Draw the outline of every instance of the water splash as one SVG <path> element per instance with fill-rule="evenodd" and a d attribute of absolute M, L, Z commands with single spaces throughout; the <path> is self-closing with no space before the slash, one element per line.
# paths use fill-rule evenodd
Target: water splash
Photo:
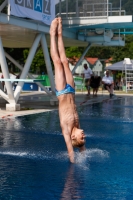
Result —
<path fill-rule="evenodd" d="M 90 161 L 100 162 L 109 157 L 109 153 L 107 151 L 99 149 L 87 149 L 87 150 L 81 153 L 79 152 L 77 152 L 75 158 L 76 156 L 76 163 L 83 164 L 87 163 L 88 161 L 90 164 Z"/>
<path fill-rule="evenodd" d="M 50 153 L 49 152 L 43 153 L 42 152 L 38 153 L 34 152 L 36 153 L 32 152 L 34 153 L 26 152 L 18 152 L 10 151 L 6 151 L 4 152 L 0 152 L 0 155 L 11 156 L 24 158 L 33 159 L 37 159 L 41 160 L 50 159 L 54 157 L 55 156 L 50 155 Z"/>
<path fill-rule="evenodd" d="M 2 151 L 1 150 L 0 155 L 16 157 L 32 159 L 43 160 L 57 160 L 61 162 L 68 161 L 68 153 L 66 152 L 55 153 L 47 151 L 45 152 L 24 152 L 18 151 L 20 152 L 10 151 Z M 86 168 L 86 167 L 88 168 L 89 163 L 92 161 L 96 162 L 100 162 L 104 159 L 109 157 L 109 153 L 107 151 L 98 149 L 89 149 L 81 153 L 79 152 L 75 152 L 75 163 L 79 165 L 82 164 L 82 167 Z"/>

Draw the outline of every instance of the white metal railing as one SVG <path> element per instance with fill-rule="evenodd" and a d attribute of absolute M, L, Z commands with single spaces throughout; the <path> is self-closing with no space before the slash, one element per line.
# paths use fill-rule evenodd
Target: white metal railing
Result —
<path fill-rule="evenodd" d="M 107 16 L 107 14 L 103 15 L 103 13 L 101 13 L 98 11 L 95 12 L 95 16 L 93 12 L 89 12 L 87 11 L 86 13 L 82 11 L 83 12 L 79 12 L 78 15 L 78 17 L 95 17 L 99 16 L 104 17 L 102 16 Z M 77 16 L 76 12 L 70 12 L 68 13 L 60 13 L 62 14 L 57 13 L 57 17 L 59 15 L 63 18 L 76 17 L 77 17 Z M 121 10 L 121 14 L 119 10 L 114 10 L 116 11 L 112 11 L 110 12 L 109 10 L 109 16 L 118 16 L 125 15 L 126 14 L 125 10 Z"/>
<path fill-rule="evenodd" d="M 59 15 L 63 17 L 63 18 L 74 17 L 83 17 L 100 16 L 116 16 L 126 15 L 126 11 L 121 9 L 121 3 L 119 8 L 112 8 L 112 3 L 109 3 L 108 0 L 99 1 L 99 0 L 94 1 L 88 0 L 73 0 L 73 4 L 71 6 L 68 4 L 68 0 L 64 1 L 60 0 L 60 2 L 56 11 L 56 15 Z"/>

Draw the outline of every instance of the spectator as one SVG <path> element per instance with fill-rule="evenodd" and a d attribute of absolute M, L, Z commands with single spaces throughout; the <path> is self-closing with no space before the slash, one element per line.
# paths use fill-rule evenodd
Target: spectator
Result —
<path fill-rule="evenodd" d="M 107 89 L 110 95 L 110 97 L 113 97 L 114 96 L 113 91 L 114 87 L 114 83 L 113 79 L 110 75 L 109 71 L 107 69 L 106 74 L 107 75 L 102 78 L 102 82 L 104 86 L 104 88 L 106 91 Z"/>
<path fill-rule="evenodd" d="M 94 95 L 97 96 L 97 93 L 100 85 L 101 79 L 102 78 L 95 73 L 91 78 L 90 81 L 90 87 L 94 88 L 93 89 L 93 97 Z"/>
<path fill-rule="evenodd" d="M 5 90 L 5 83 L 6 82 L 2 81 L 3 91 Z M 1 76 L 1 79 L 4 79 L 3 73 Z"/>
<path fill-rule="evenodd" d="M 0 84 L 0 88 L 3 92 L 4 90 L 4 88 L 5 82 L 1 81 Z M 1 79 L 5 78 L 4 77 L 2 73 L 1 75 Z"/>
<path fill-rule="evenodd" d="M 89 96 L 90 94 L 90 81 L 92 74 L 92 70 L 86 65 L 88 64 L 84 64 L 84 68 L 83 77 L 85 81 L 85 86 L 87 90 L 88 94 Z"/>

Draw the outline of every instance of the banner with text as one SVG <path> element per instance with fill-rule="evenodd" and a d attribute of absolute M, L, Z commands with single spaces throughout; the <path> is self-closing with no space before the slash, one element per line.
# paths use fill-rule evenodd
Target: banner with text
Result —
<path fill-rule="evenodd" d="M 10 0 L 11 9 L 11 13 L 9 14 L 16 16 L 26 18 L 28 18 L 41 21 L 48 25 L 50 25 L 52 20 L 55 18 L 55 1 L 51 0 Z"/>

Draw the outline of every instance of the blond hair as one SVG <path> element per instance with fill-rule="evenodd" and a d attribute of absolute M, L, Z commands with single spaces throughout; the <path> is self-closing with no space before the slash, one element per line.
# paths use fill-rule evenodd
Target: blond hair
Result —
<path fill-rule="evenodd" d="M 76 148 L 78 148 L 82 147 L 85 143 L 85 141 L 79 141 L 76 139 L 72 139 L 72 146 Z"/>

